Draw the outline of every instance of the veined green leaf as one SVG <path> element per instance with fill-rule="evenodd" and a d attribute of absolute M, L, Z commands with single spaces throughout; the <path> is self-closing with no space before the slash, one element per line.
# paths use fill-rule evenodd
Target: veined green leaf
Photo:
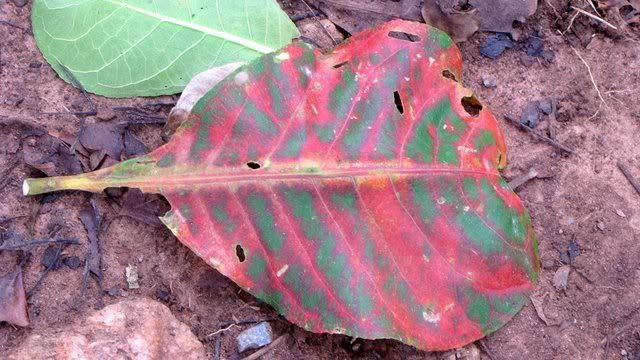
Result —
<path fill-rule="evenodd" d="M 246 62 L 283 46 L 299 34 L 295 26 L 274 0 L 178 0 L 174 1 L 152 0 L 34 0 L 32 15 L 33 30 L 38 46 L 47 60 L 64 80 L 71 81 L 61 67 L 67 67 L 87 91 L 110 97 L 153 96 L 180 92 L 194 75 L 206 70 L 232 63 Z"/>

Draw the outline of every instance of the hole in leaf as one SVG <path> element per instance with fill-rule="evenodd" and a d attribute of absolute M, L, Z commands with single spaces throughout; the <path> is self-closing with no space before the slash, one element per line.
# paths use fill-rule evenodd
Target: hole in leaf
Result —
<path fill-rule="evenodd" d="M 238 259 L 240 262 L 244 262 L 245 260 L 245 253 L 243 247 L 240 245 L 236 245 L 236 255 Z"/>
<path fill-rule="evenodd" d="M 442 71 L 442 76 L 446 78 L 450 79 L 457 82 L 458 81 L 455 76 L 450 70 L 447 69 Z"/>
<path fill-rule="evenodd" d="M 337 69 L 347 64 L 349 62 L 346 61 L 333 65 L 333 68 Z"/>
<path fill-rule="evenodd" d="M 473 96 L 464 97 L 461 99 L 461 103 L 465 111 L 470 115 L 476 117 L 478 116 L 480 112 L 483 108 L 481 104 L 476 97 L 472 95 Z"/>
<path fill-rule="evenodd" d="M 255 162 L 249 162 L 245 165 L 251 169 L 254 169 L 255 170 L 260 168 L 261 167 L 260 164 L 259 164 Z"/>
<path fill-rule="evenodd" d="M 402 100 L 398 91 L 394 91 L 394 101 L 397 109 L 400 114 L 403 114 L 404 112 L 404 107 L 402 101 Z"/>
<path fill-rule="evenodd" d="M 389 37 L 401 40 L 403 41 L 416 42 L 420 41 L 422 39 L 417 35 L 404 32 L 394 31 L 390 31 L 388 34 Z"/>

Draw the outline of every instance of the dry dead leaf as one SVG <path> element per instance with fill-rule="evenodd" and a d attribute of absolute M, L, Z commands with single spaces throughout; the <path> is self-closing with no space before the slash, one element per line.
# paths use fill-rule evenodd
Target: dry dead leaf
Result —
<path fill-rule="evenodd" d="M 29 320 L 27 310 L 26 297 L 23 285 L 22 272 L 22 268 L 18 265 L 14 271 L 4 276 L 0 277 L 0 322 L 5 321 L 14 325 L 24 327 L 29 326 Z"/>
<path fill-rule="evenodd" d="M 438 27 L 446 31 L 458 42 L 464 41 L 476 31 L 484 31 L 508 33 L 515 39 L 519 38 L 520 32 L 512 26 L 515 21 L 523 22 L 537 10 L 537 0 L 425 0 L 423 8 L 423 17 L 428 24 Z"/>
<path fill-rule="evenodd" d="M 423 17 L 426 23 L 445 31 L 453 38 L 455 42 L 461 42 L 465 41 L 479 29 L 479 22 L 477 19 L 476 9 L 472 9 L 467 11 L 457 10 L 453 8 L 445 10 L 439 5 L 437 0 L 426 0 L 423 7 L 422 12 Z"/>
<path fill-rule="evenodd" d="M 222 80 L 239 67 L 245 63 L 242 62 L 228 64 L 210 69 L 195 76 L 188 84 L 183 91 L 178 101 L 175 106 L 171 111 L 168 119 L 163 129 L 162 134 L 163 138 L 167 140 L 187 117 L 193 107 L 200 98 Z"/>

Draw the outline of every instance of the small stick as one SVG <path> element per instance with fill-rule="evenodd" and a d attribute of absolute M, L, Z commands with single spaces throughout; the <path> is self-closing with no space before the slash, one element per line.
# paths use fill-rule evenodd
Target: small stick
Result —
<path fill-rule="evenodd" d="M 634 188 L 639 195 L 640 193 L 640 181 L 637 180 L 631 173 L 627 165 L 621 161 L 618 161 L 617 165 L 623 174 Z"/>
<path fill-rule="evenodd" d="M 571 8 L 579 12 L 580 13 L 585 15 L 606 25 L 615 30 L 619 30 L 615 26 L 603 19 L 584 10 L 576 7 L 575 6 L 571 6 Z"/>
<path fill-rule="evenodd" d="M 505 119 L 509 121 L 512 124 L 516 126 L 521 130 L 525 131 L 537 138 L 541 140 L 558 149 L 570 154 L 575 154 L 575 151 L 544 135 L 540 134 L 531 128 L 508 116 L 505 116 Z"/>
<path fill-rule="evenodd" d="M 606 102 L 603 97 L 595 80 L 593 74 L 589 65 L 575 48 L 572 47 L 572 49 L 583 63 L 586 67 L 592 83 L 601 101 L 601 102 L 606 104 Z"/>
<path fill-rule="evenodd" d="M 551 113 L 549 116 L 549 121 L 548 125 L 549 137 L 554 140 L 556 139 L 556 131 L 555 124 L 557 119 L 556 115 L 557 111 L 557 107 L 556 100 L 552 98 L 551 103 L 552 106 Z"/>
<path fill-rule="evenodd" d="M 480 339 L 478 342 L 479 346 L 480 344 L 480 349 L 488 356 L 490 360 L 494 360 L 494 358 L 491 352 L 485 343 L 483 339 Z"/>
<path fill-rule="evenodd" d="M 244 358 L 241 360 L 255 360 L 259 358 L 267 353 L 271 351 L 281 343 L 288 337 L 288 334 L 283 334 L 267 346 Z"/>
<path fill-rule="evenodd" d="M 4 20 L 0 20 L 0 24 L 2 24 L 19 29 L 23 31 L 27 31 L 22 27 L 9 21 Z"/>
<path fill-rule="evenodd" d="M 43 244 L 48 244 L 53 243 L 69 245 L 78 245 L 80 244 L 79 240 L 75 239 L 44 239 L 42 240 L 35 240 L 27 242 L 21 244 L 9 245 L 4 245 L 0 246 L 0 251 L 5 250 L 19 250 L 26 247 Z"/>
<path fill-rule="evenodd" d="M 524 174 L 517 177 L 511 181 L 509 183 L 510 188 L 515 191 L 516 189 L 529 181 L 538 177 L 538 172 L 533 168 L 531 168 L 528 172 Z"/>

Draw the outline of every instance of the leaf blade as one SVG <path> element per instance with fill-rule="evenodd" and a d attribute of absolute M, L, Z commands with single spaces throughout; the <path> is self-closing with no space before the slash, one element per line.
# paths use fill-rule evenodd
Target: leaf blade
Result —
<path fill-rule="evenodd" d="M 162 219 L 184 244 L 243 288 L 268 303 L 293 322 L 311 331 L 337 333 L 366 338 L 394 338 L 423 349 L 438 350 L 461 346 L 496 330 L 518 312 L 537 280 L 539 269 L 535 236 L 526 209 L 498 174 L 504 163 L 505 144 L 495 118 L 486 108 L 470 114 L 462 104 L 473 95 L 443 73 L 444 69 L 460 79 L 461 55 L 442 32 L 416 23 L 396 21 L 354 37 L 327 55 L 295 43 L 276 53 L 257 60 L 236 71 L 202 98 L 170 143 L 143 158 L 132 160 L 100 173 L 72 179 L 79 187 L 130 186 L 164 194 L 174 209 Z M 391 32 L 411 34 L 421 40 L 407 41 L 390 36 Z M 246 165 L 251 162 L 261 165 L 258 170 Z M 242 249 L 243 259 L 237 256 L 238 245 Z M 403 112 L 396 102 L 399 96 Z"/>
<path fill-rule="evenodd" d="M 298 35 L 297 29 L 275 2 L 268 0 L 258 3 L 236 2 L 214 2 L 199 0 L 183 3 L 110 0 L 92 0 L 79 3 L 68 0 L 39 0 L 34 2 L 32 17 L 33 28 L 37 43 L 44 56 L 63 79 L 69 81 L 58 65 L 67 66 L 88 91 L 102 95 L 118 97 L 135 96 L 150 96 L 180 92 L 194 75 L 210 68 L 237 62 L 245 62 L 282 46 Z M 246 26 L 235 26 L 232 22 L 244 17 Z M 270 21 L 278 24 L 269 28 Z M 262 6 L 261 11 L 255 11 L 257 6 Z"/>

